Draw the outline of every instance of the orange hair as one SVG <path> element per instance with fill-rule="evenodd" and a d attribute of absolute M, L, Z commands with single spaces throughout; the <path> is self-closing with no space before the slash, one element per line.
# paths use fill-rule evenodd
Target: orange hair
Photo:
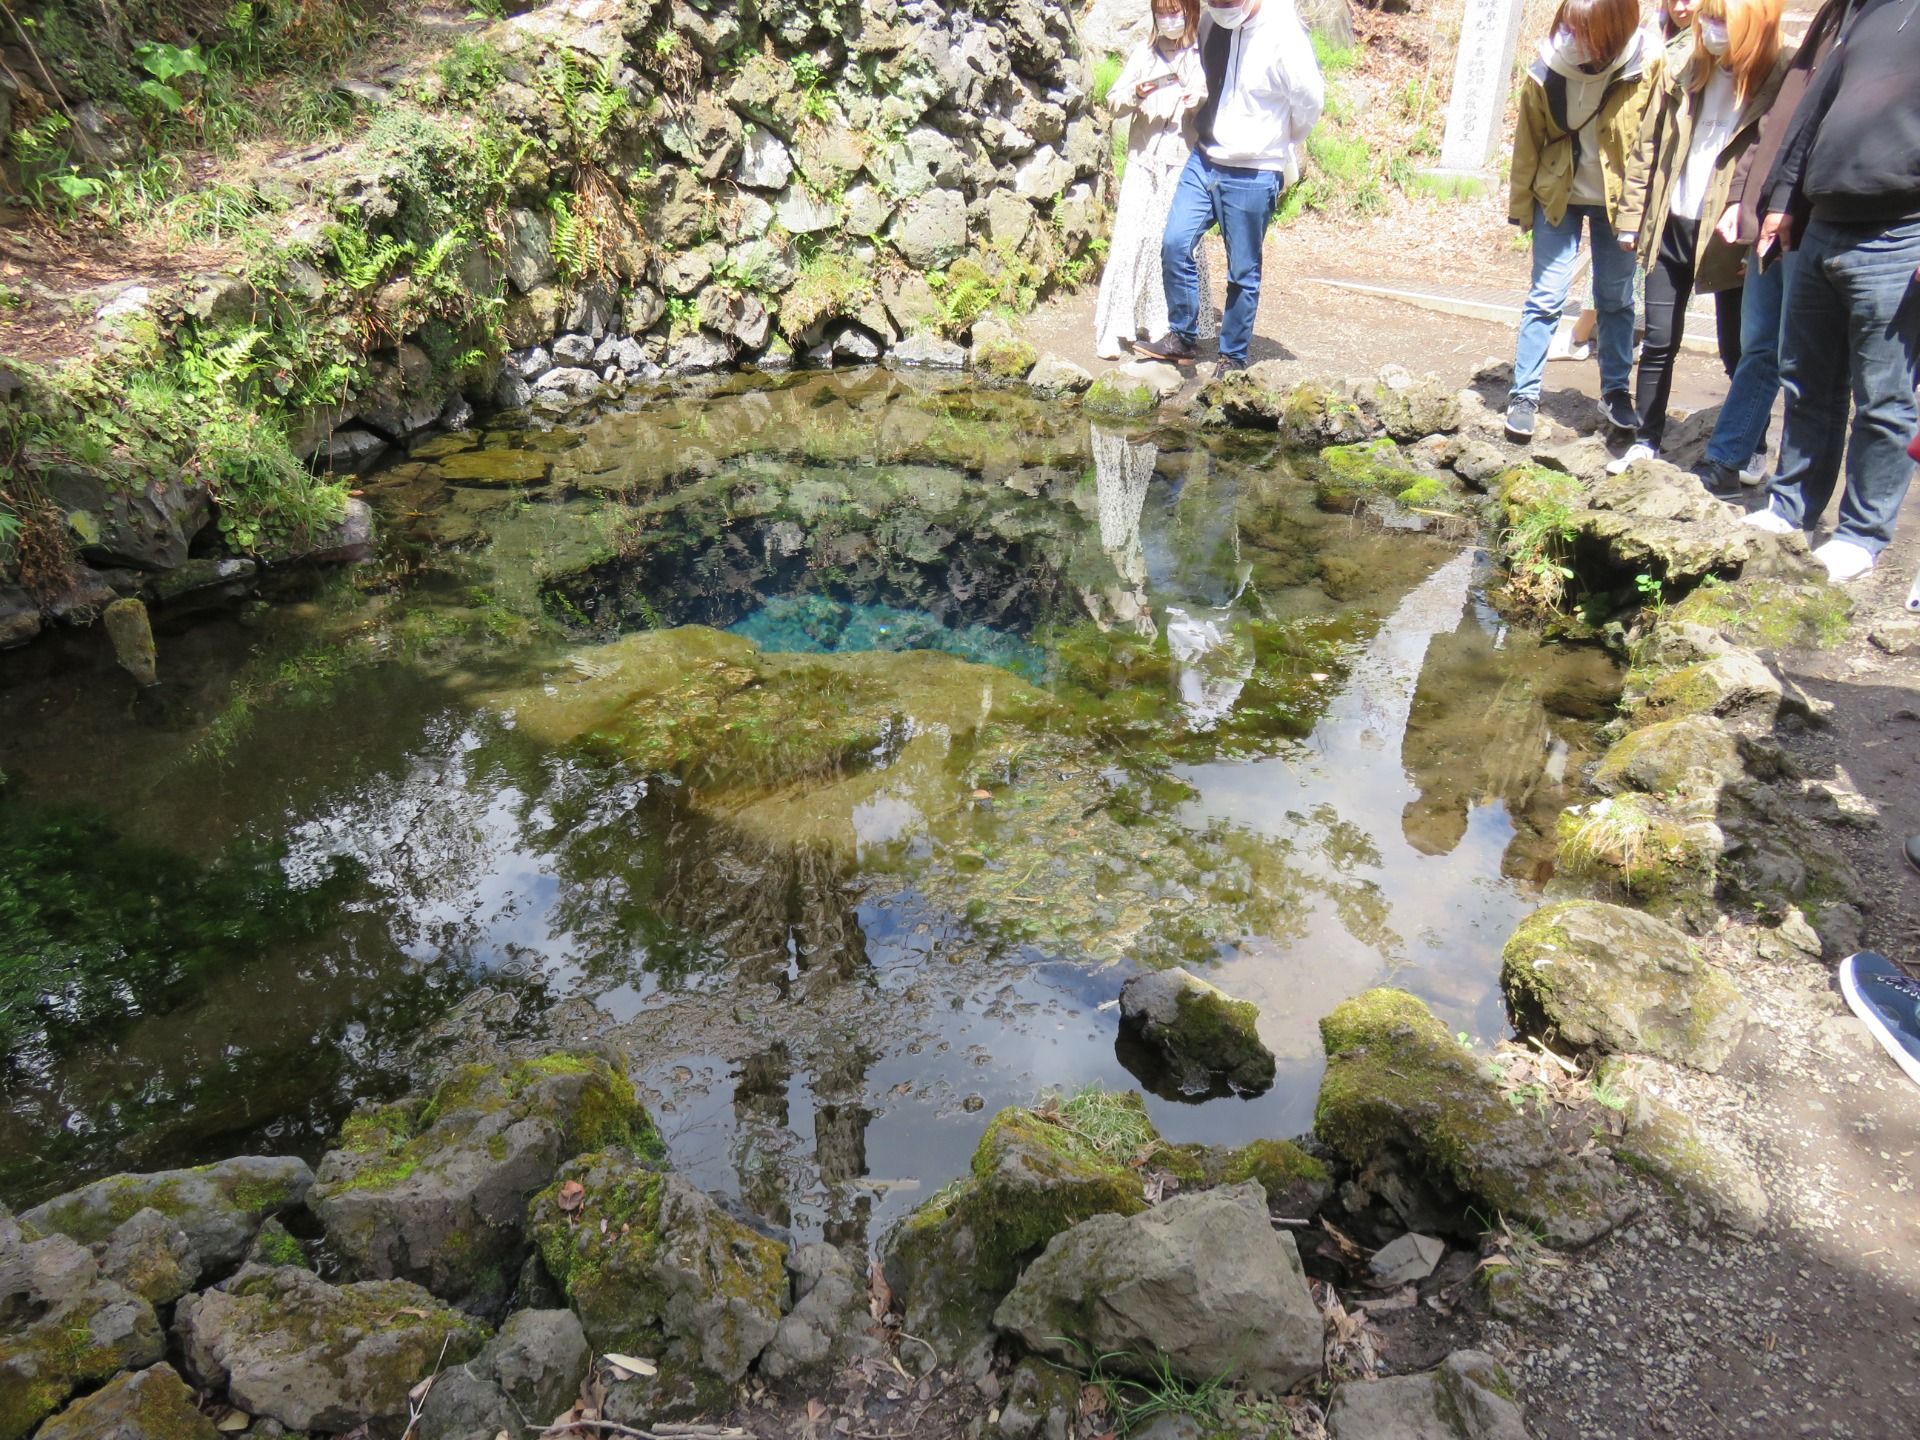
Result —
<path fill-rule="evenodd" d="M 1703 89 L 1717 61 L 1700 45 L 1700 21 L 1708 17 L 1725 23 L 1728 33 L 1728 48 L 1723 60 L 1732 72 L 1737 100 L 1743 105 L 1768 79 L 1781 51 L 1782 0 L 1701 0 L 1692 22 L 1693 42 L 1685 83 L 1691 93 Z"/>
<path fill-rule="evenodd" d="M 1638 0 L 1562 0 L 1547 31 L 1551 34 L 1563 26 L 1571 32 L 1577 45 L 1595 62 L 1609 64 L 1623 53 L 1641 24 Z"/>

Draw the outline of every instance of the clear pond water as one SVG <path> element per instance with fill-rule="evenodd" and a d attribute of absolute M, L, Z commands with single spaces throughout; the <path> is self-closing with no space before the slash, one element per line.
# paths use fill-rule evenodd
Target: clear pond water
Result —
<path fill-rule="evenodd" d="M 439 437 L 366 480 L 386 537 L 378 564 L 158 615 L 161 686 L 136 694 L 96 630 L 69 632 L 0 661 L 0 1020 L 0 1198 L 19 1205 L 109 1170 L 198 1161 L 256 1146 L 317 1155 L 356 1099 L 394 1095 L 447 1062 L 513 1046 L 622 1045 L 681 1167 L 796 1232 L 858 1243 L 962 1170 L 990 1113 L 1052 1087 L 1164 1085 L 1142 1058 L 1116 1046 L 1118 988 L 1137 967 L 1182 962 L 1259 1005 L 1281 1072 L 1259 1098 L 1150 1097 L 1162 1131 L 1181 1141 L 1292 1135 L 1308 1128 L 1321 1064 L 1315 1021 L 1344 996 L 1386 980 L 1412 988 L 1470 1037 L 1503 1033 L 1497 952 L 1548 876 L 1551 825 L 1617 683 L 1604 657 L 1504 629 L 1482 599 L 1483 562 L 1469 543 L 1320 503 L 1308 464 L 1252 437 L 1106 429 L 1029 396 L 845 372 L 780 382 L 740 379 L 557 430 Z"/>

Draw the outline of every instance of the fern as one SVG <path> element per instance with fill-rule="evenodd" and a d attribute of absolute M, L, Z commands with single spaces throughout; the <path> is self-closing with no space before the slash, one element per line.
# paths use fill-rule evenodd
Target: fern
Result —
<path fill-rule="evenodd" d="M 369 237 L 366 232 L 355 226 L 336 224 L 328 227 L 327 236 L 342 275 L 351 290 L 364 291 L 378 283 L 416 251 L 412 242 L 397 241 L 391 236 Z"/>
<path fill-rule="evenodd" d="M 549 204 L 552 217 L 551 254 L 562 275 L 569 280 L 577 280 L 595 271 L 598 255 L 597 238 L 592 223 L 582 214 L 576 213 L 574 196 L 564 193 L 551 196 Z"/>
<path fill-rule="evenodd" d="M 415 278 L 423 284 L 433 285 L 443 280 L 442 271 L 466 237 L 468 231 L 464 225 L 457 224 L 433 241 L 431 245 L 416 258 L 413 271 Z"/>
<path fill-rule="evenodd" d="M 201 394 L 225 392 L 257 371 L 263 363 L 253 355 L 270 333 L 264 329 L 251 326 L 219 344 L 206 348 L 201 348 L 196 335 L 182 348 L 179 359 L 179 372 L 191 390 Z"/>

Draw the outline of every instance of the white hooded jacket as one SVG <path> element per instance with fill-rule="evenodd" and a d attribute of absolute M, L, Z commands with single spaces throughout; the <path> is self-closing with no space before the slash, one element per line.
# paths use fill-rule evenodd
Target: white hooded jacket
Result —
<path fill-rule="evenodd" d="M 1233 33 L 1225 80 L 1213 119 L 1214 142 L 1203 147 L 1208 159 L 1222 165 L 1283 172 L 1290 182 L 1299 174 L 1302 149 L 1324 106 L 1324 84 L 1307 32 L 1291 0 L 1260 0 L 1260 9 Z M 1213 25 L 1203 12 L 1199 35 L 1202 51 Z"/>

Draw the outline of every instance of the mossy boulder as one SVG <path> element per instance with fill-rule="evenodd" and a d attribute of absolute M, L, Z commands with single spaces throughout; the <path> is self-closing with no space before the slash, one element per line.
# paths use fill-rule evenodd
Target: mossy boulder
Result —
<path fill-rule="evenodd" d="M 1247 1183 L 1167 1200 L 1141 1215 L 1096 1215 L 1053 1238 L 996 1310 L 993 1322 L 1036 1353 L 1075 1364 L 1099 1355 L 1107 1368 L 1152 1382 L 1163 1368 L 1189 1383 L 1237 1382 L 1265 1391 L 1281 1392 L 1322 1369 L 1322 1319 L 1308 1289 L 1293 1239 L 1273 1228 L 1262 1189 Z"/>
<path fill-rule="evenodd" d="M 1106 1149 L 1057 1113 L 1009 1107 L 994 1117 L 976 1150 L 968 1176 L 943 1190 L 904 1219 L 882 1242 L 887 1279 L 905 1308 L 905 1329 L 928 1340 L 948 1363 L 987 1340 L 993 1310 L 1026 1265 L 1054 1235 L 1095 1214 L 1135 1215 L 1146 1206 L 1141 1180 L 1115 1149 Z M 1136 1132 L 1151 1145 L 1155 1138 L 1138 1095 L 1117 1098 L 1137 1112 Z"/>
<path fill-rule="evenodd" d="M 1271 1087 L 1276 1073 L 1276 1059 L 1258 1034 L 1259 1008 L 1250 1002 L 1238 1000 L 1180 967 L 1133 976 L 1121 987 L 1120 1002 L 1121 1027 L 1147 1045 L 1162 1064 L 1173 1089 L 1186 1095 L 1217 1091 L 1256 1095 Z"/>
<path fill-rule="evenodd" d="M 975 377 L 1010 382 L 1024 381 L 1041 358 L 1034 346 L 998 322 L 982 322 L 974 327 L 969 358 Z"/>
<path fill-rule="evenodd" d="M 1639 692 L 1627 696 L 1626 705 L 1638 719 L 1651 720 L 1693 715 L 1753 717 L 1769 725 L 1778 716 L 1785 690 L 1778 677 L 1750 651 L 1731 649 L 1710 658 L 1658 674 Z"/>
<path fill-rule="evenodd" d="M 1629 732 L 1610 747 L 1597 766 L 1592 778 L 1593 787 L 1609 795 L 1629 791 L 1690 798 L 1716 799 L 1724 787 L 1745 774 L 1739 743 L 1725 723 L 1711 716 L 1683 716 L 1650 724 Z"/>
<path fill-rule="evenodd" d="M 1719 857 L 1726 842 L 1715 821 L 1650 796 L 1631 793 L 1611 796 L 1564 810 L 1556 822 L 1556 862 L 1564 877 L 1605 881 L 1605 893 L 1625 892 L 1660 914 L 1691 924 L 1711 923 Z"/>
<path fill-rule="evenodd" d="M 1797 646 L 1824 648 L 1838 644 L 1846 635 L 1853 606 L 1847 590 L 1821 580 L 1797 581 L 1774 575 L 1744 575 L 1730 583 L 1709 583 L 1698 586 L 1668 610 L 1663 625 L 1696 624 L 1712 629 L 1733 643 L 1776 649 Z"/>
<path fill-rule="evenodd" d="M 1316 493 L 1322 508 L 1343 512 L 1355 511 L 1371 501 L 1385 499 L 1407 506 L 1452 508 L 1456 497 L 1450 481 L 1415 468 L 1392 439 L 1383 438 L 1356 444 L 1328 446 L 1319 453 Z"/>
<path fill-rule="evenodd" d="M 405 1421 L 411 1388 L 438 1369 L 457 1366 L 478 1352 L 489 1336 L 485 1325 L 443 1304 L 416 1284 L 390 1280 L 334 1286 L 303 1268 L 246 1266 L 222 1287 L 185 1298 L 176 1313 L 175 1330 L 189 1377 L 203 1387 L 224 1388 L 235 1406 L 296 1431 L 343 1432 L 365 1423 L 378 1427 Z"/>
<path fill-rule="evenodd" d="M 1357 400 L 1342 390 L 1311 382 L 1291 384 L 1263 363 L 1207 382 L 1195 397 L 1192 412 L 1201 423 L 1277 431 L 1284 444 L 1304 449 L 1359 442 L 1379 434 L 1374 417 Z"/>
<path fill-rule="evenodd" d="M 121 1373 L 101 1389 L 77 1401 L 45 1423 L 37 1433 L 36 1440 L 218 1440 L 219 1433 L 210 1417 L 198 1409 L 195 1395 L 169 1364 L 161 1363 L 147 1369 Z"/>
<path fill-rule="evenodd" d="M 649 1356 L 696 1375 L 705 1391 L 717 1397 L 739 1380 L 775 1334 L 788 1290 L 784 1262 L 786 1247 L 722 1212 L 712 1199 L 685 1179 L 621 1149 L 583 1155 L 562 1168 L 557 1179 L 530 1202 L 530 1224 L 540 1255 L 597 1349 Z"/>
<path fill-rule="evenodd" d="M 102 1273 L 156 1306 L 171 1303 L 193 1288 L 199 1279 L 200 1266 L 186 1234 L 173 1220 L 150 1208 L 137 1212 L 118 1228 L 98 1252 Z M 270 1220 L 266 1224 L 276 1226 L 279 1222 Z"/>
<path fill-rule="evenodd" d="M 153 1209 L 173 1222 L 186 1236 L 203 1278 L 217 1279 L 240 1263 L 264 1219 L 303 1202 L 314 1179 L 307 1162 L 295 1157 L 246 1156 L 198 1168 L 111 1176 L 50 1200 L 24 1213 L 21 1218 L 42 1232 L 57 1232 L 89 1245 L 108 1243 L 119 1227 L 141 1210 Z"/>
<path fill-rule="evenodd" d="M 1427 1440 L 1527 1440 L 1528 1434 L 1517 1399 L 1518 1389 L 1508 1371 L 1490 1355 L 1464 1349 L 1447 1356 L 1439 1367 L 1427 1373 L 1348 1381 L 1336 1388 L 1327 1412 L 1326 1433 L 1330 1440 L 1403 1440 L 1403 1436 Z"/>
<path fill-rule="evenodd" d="M 1652 915 L 1605 902 L 1577 900 L 1551 905 L 1534 913 L 1509 937 L 1503 952 L 1503 984 L 1517 1013 L 1541 1016 L 1561 1041 L 1577 1047 L 1650 1054 L 1708 1071 L 1718 1070 L 1738 1044 L 1749 1007 L 1727 976 L 1701 958 L 1689 936 Z"/>
<path fill-rule="evenodd" d="M 658 1135 L 624 1073 L 599 1054 L 556 1053 L 535 1059 L 462 1066 L 429 1095 L 356 1111 L 342 1128 L 342 1146 L 323 1158 L 309 1201 L 351 1274 L 368 1279 L 409 1279 L 470 1310 L 485 1313 L 504 1303 L 530 1247 L 524 1231 L 528 1201 L 552 1180 L 562 1162 L 582 1152 L 618 1146 L 661 1154 Z"/>
<path fill-rule="evenodd" d="M 1090 413 L 1122 419 L 1144 417 L 1153 414 L 1160 406 L 1160 396 L 1153 386 L 1145 381 L 1116 372 L 1109 372 L 1096 378 L 1083 396 L 1082 408 Z"/>
<path fill-rule="evenodd" d="M 1333 1179 L 1326 1165 L 1295 1142 L 1287 1140 L 1257 1140 L 1236 1148 L 1211 1150 L 1207 1172 L 1208 1183 L 1230 1185 L 1252 1181 L 1261 1187 L 1275 1213 L 1293 1218 L 1307 1218 L 1316 1213 L 1332 1194 Z"/>
<path fill-rule="evenodd" d="M 1533 1226 L 1553 1244 L 1582 1245 L 1607 1232 L 1629 1212 L 1629 1203 L 1611 1164 L 1600 1156 L 1570 1153 L 1543 1113 L 1511 1106 L 1490 1074 L 1415 997 L 1402 991 L 1381 987 L 1346 1001 L 1319 1022 L 1328 1063 L 1316 1104 L 1316 1130 L 1323 1140 L 1393 1204 L 1397 1193 L 1431 1195 L 1435 1211 L 1454 1214 L 1463 1233 L 1475 1230 L 1468 1209 L 1483 1217 L 1505 1215 Z"/>
<path fill-rule="evenodd" d="M 154 1364 L 164 1353 L 164 1339 L 151 1304 L 102 1274 L 92 1254 L 74 1239 L 62 1234 L 45 1235 L 0 1206 L 0 1343 L 0 1440 L 21 1440 L 77 1390 L 101 1383 L 122 1370 Z"/>
<path fill-rule="evenodd" d="M 1771 1203 L 1754 1161 L 1730 1139 L 1712 1139 L 1688 1116 L 1656 1095 L 1661 1083 L 1649 1061 L 1611 1058 L 1595 1069 L 1595 1092 L 1615 1118 L 1598 1133 L 1619 1161 L 1653 1178 L 1670 1192 L 1696 1225 L 1716 1224 L 1743 1235 L 1758 1235 L 1765 1226 Z"/>
<path fill-rule="evenodd" d="M 1452 434 L 1460 428 L 1463 413 L 1458 392 L 1433 372 L 1416 377 L 1400 366 L 1388 366 L 1382 371 L 1372 390 L 1371 408 L 1390 439 L 1409 444 L 1429 436 Z"/>

